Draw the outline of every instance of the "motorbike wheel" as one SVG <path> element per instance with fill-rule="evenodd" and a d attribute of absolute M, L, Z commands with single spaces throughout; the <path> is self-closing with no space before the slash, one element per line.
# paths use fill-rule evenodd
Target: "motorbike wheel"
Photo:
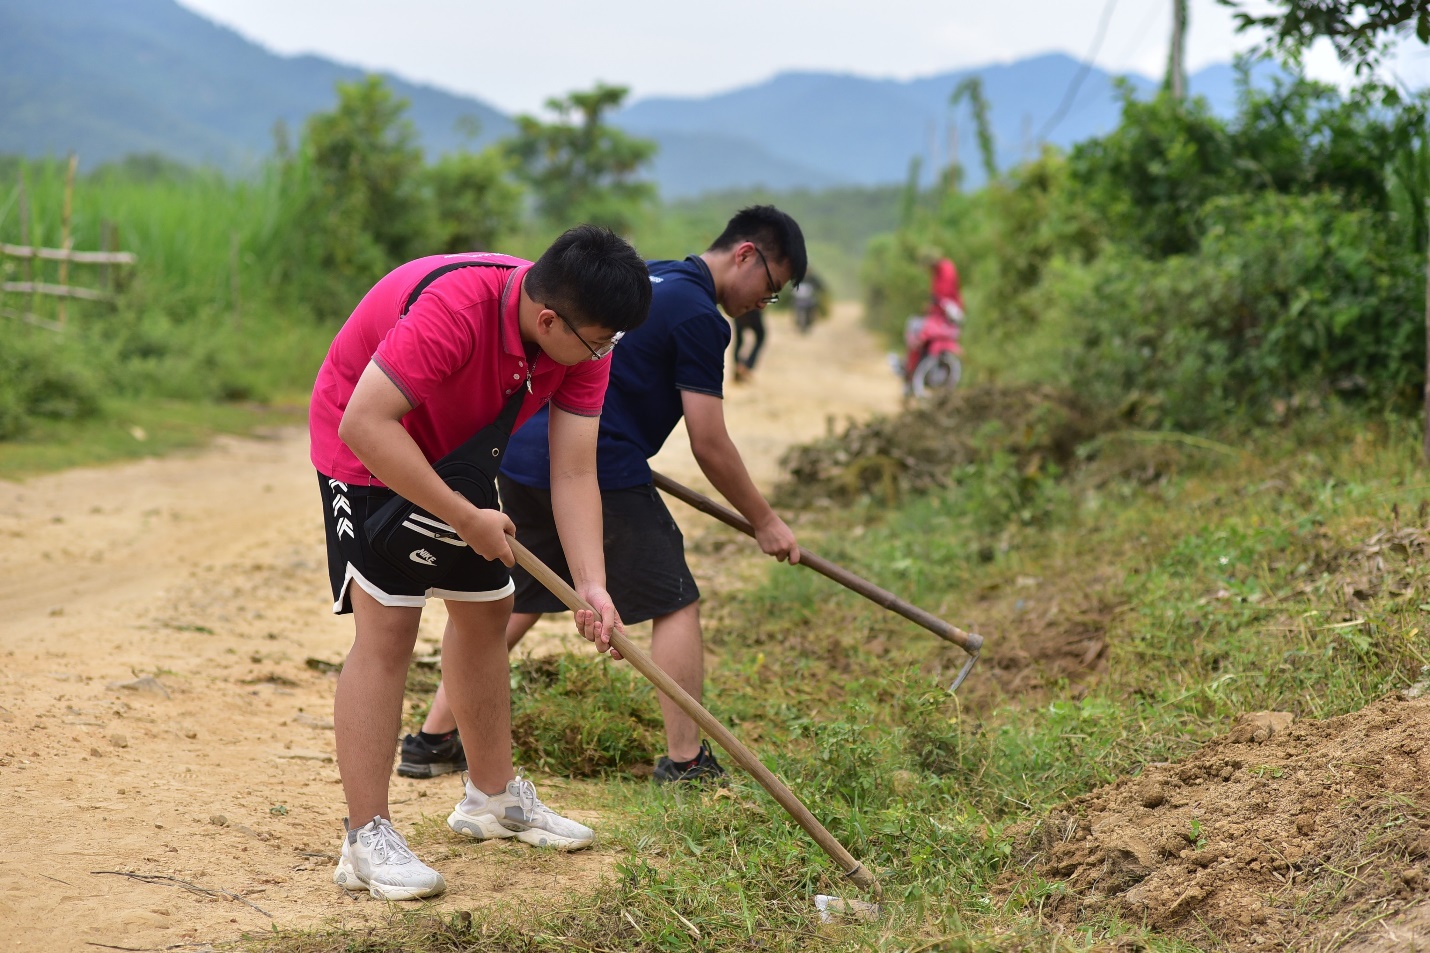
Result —
<path fill-rule="evenodd" d="M 795 324 L 798 331 L 803 334 L 808 333 L 813 323 L 813 309 L 795 308 Z"/>
<path fill-rule="evenodd" d="M 957 355 L 947 352 L 925 356 L 916 367 L 910 381 L 910 391 L 913 397 L 921 397 L 931 391 L 941 389 L 951 389 L 957 386 L 961 378 L 961 363 Z"/>

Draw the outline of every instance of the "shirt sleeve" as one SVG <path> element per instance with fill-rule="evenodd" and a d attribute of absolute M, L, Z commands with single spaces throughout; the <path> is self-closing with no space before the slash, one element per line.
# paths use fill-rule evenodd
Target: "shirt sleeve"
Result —
<path fill-rule="evenodd" d="M 728 322 L 715 312 L 704 312 L 687 318 L 674 326 L 671 335 L 675 350 L 674 382 L 677 389 L 723 397 L 724 356 L 732 335 Z"/>
<path fill-rule="evenodd" d="M 596 361 L 583 361 L 568 368 L 552 399 L 552 403 L 563 411 L 580 416 L 594 417 L 600 415 L 609 378 L 611 362 L 611 353 Z"/>
<path fill-rule="evenodd" d="M 396 323 L 379 344 L 373 359 L 415 408 L 423 404 L 440 384 L 471 360 L 475 351 L 475 336 L 471 322 L 451 310 L 434 294 L 424 292 L 408 311 L 407 315 Z"/>

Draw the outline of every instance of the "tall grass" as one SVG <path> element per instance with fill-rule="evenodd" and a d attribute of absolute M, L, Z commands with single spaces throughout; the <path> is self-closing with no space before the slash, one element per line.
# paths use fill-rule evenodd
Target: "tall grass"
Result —
<path fill-rule="evenodd" d="M 60 333 L 7 319 L 7 346 L 0 356 L 0 439 L 20 437 L 38 420 L 81 419 L 103 414 L 106 400 L 117 398 L 169 398 L 192 401 L 293 399 L 306 390 L 333 330 L 314 320 L 309 303 L 285 298 L 279 278 L 283 263 L 276 233 L 284 218 L 278 176 L 271 170 L 251 180 L 229 180 L 209 170 L 190 170 L 154 159 L 104 167 L 77 178 L 72 198 L 71 243 L 78 250 L 99 249 L 106 226 L 116 229 L 118 249 L 135 253 L 139 262 L 131 267 L 91 265 L 70 265 L 68 283 L 81 287 L 108 285 L 119 293 L 113 303 L 69 301 L 66 328 Z M 10 187 L 0 194 L 0 241 L 58 247 L 61 243 L 66 168 L 62 161 L 8 162 L 0 166 Z M 59 312 L 54 298 L 5 294 L 2 305 L 10 312 L 33 312 L 44 321 L 55 322 Z M 29 274 L 37 281 L 58 282 L 58 262 L 36 261 L 29 266 L 13 257 L 2 264 L 6 281 Z M 20 221 L 19 182 L 23 181 L 28 202 L 28 236 Z"/>

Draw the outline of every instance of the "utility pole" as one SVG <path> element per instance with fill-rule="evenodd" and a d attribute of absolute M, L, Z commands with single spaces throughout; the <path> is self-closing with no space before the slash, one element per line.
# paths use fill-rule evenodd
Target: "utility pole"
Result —
<path fill-rule="evenodd" d="M 1172 33 L 1165 87 L 1171 94 L 1175 101 L 1182 102 L 1186 95 L 1185 54 L 1185 44 L 1188 21 L 1188 7 L 1187 0 L 1173 0 L 1173 14 Z"/>

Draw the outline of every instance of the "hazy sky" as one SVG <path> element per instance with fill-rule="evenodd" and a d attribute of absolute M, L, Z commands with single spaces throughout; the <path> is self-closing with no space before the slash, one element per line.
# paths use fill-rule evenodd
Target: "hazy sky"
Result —
<path fill-rule="evenodd" d="M 633 98 L 657 95 L 701 95 L 759 82 L 782 70 L 807 69 L 849 72 L 866 76 L 909 78 L 1060 50 L 1081 59 L 1090 52 L 1109 2 L 1113 8 L 1095 61 L 1102 68 L 1161 76 L 1170 32 L 1171 0 L 764 0 L 728 0 L 705 4 L 652 0 L 517 0 L 502 5 L 456 0 L 181 0 L 183 4 L 280 53 L 308 52 L 476 96 L 508 112 L 537 110 L 546 98 L 603 81 L 631 86 Z M 1255 41 L 1235 33 L 1231 15 L 1213 0 L 1190 0 L 1189 70 L 1226 60 Z M 1430 58 L 1419 45 L 1396 62 L 1397 71 L 1418 86 L 1430 81 Z M 1336 81 L 1343 75 L 1329 49 L 1317 49 L 1307 63 L 1313 75 Z"/>

